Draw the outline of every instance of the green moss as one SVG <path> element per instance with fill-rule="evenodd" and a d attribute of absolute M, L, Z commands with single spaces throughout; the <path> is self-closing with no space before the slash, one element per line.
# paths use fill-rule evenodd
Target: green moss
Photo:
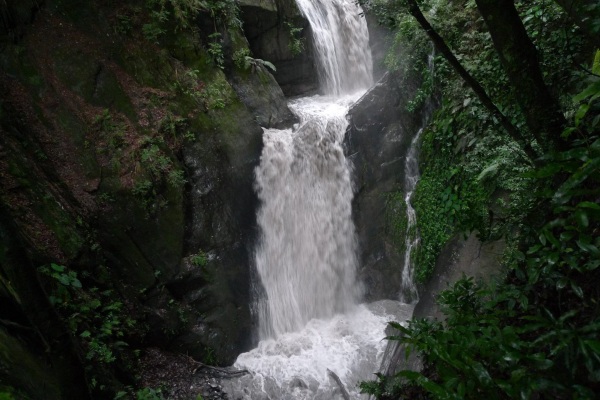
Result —
<path fill-rule="evenodd" d="M 27 192 L 27 196 L 31 201 L 31 206 L 35 213 L 54 234 L 59 243 L 61 249 L 68 258 L 73 258 L 81 251 L 84 241 L 76 227 L 76 222 L 62 204 L 55 191 L 49 187 L 36 175 L 31 174 L 31 166 L 27 163 L 26 158 L 17 156 L 9 160 L 9 169 L 12 175 Z M 42 247 L 43 243 L 38 243 Z"/>
<path fill-rule="evenodd" d="M 96 159 L 95 151 L 92 145 L 86 138 L 87 125 L 83 123 L 67 109 L 60 107 L 56 113 L 56 119 L 58 126 L 64 134 L 69 137 L 72 141 L 78 154 L 71 154 L 70 156 L 78 160 L 83 167 L 86 178 L 93 179 L 100 176 L 100 168 Z"/>
<path fill-rule="evenodd" d="M 15 76 L 30 89 L 32 93 L 38 96 L 45 86 L 43 79 L 32 60 L 26 48 L 20 45 L 8 44 L 0 54 L 0 67 L 9 74 Z"/>
<path fill-rule="evenodd" d="M 417 217 L 417 227 L 420 237 L 420 243 L 416 250 L 415 267 L 415 276 L 417 281 L 423 283 L 431 276 L 437 258 L 443 246 L 450 238 L 453 231 L 453 227 L 450 220 L 444 210 L 440 195 L 443 191 L 447 182 L 440 173 L 441 171 L 432 171 L 426 170 L 421 177 L 415 191 L 413 203 Z"/>
<path fill-rule="evenodd" d="M 135 119 L 136 116 L 131 101 L 121 86 L 113 72 L 92 56 L 84 52 L 69 48 L 57 50 L 53 58 L 55 71 L 60 80 L 70 89 L 80 96 L 87 102 L 93 105 L 108 108 L 114 108 L 125 114 L 131 119 Z"/>
<path fill-rule="evenodd" d="M 387 195 L 385 210 L 386 210 L 386 233 L 399 253 L 402 254 L 406 249 L 406 243 L 408 220 L 406 213 L 406 203 L 404 198 L 404 194 L 401 190 Z"/>
<path fill-rule="evenodd" d="M 62 399 L 61 391 L 56 378 L 52 373 L 52 369 L 43 363 L 31 354 L 25 345 L 0 328 L 0 382 L 0 392 L 4 391 L 8 392 L 9 387 L 14 387 L 19 388 L 26 393 L 10 390 L 12 397 L 6 397 L 4 398 L 33 399 L 42 399 L 55 400 Z"/>

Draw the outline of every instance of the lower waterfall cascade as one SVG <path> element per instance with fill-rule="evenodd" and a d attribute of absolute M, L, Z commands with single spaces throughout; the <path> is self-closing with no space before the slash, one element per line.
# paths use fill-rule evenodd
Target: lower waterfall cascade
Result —
<path fill-rule="evenodd" d="M 404 321 L 411 317 L 413 305 L 390 300 L 360 305 L 361 287 L 356 278 L 358 265 L 356 232 L 352 218 L 353 191 L 350 166 L 344 155 L 342 144 L 348 123 L 347 112 L 372 84 L 371 61 L 366 25 L 359 6 L 352 0 L 297 0 L 298 5 L 311 24 L 318 59 L 320 84 L 325 94 L 290 100 L 289 107 L 301 121 L 291 129 L 264 129 L 261 161 L 256 170 L 255 188 L 261 205 L 256 216 L 260 230 L 259 242 L 255 250 L 255 265 L 258 279 L 253 284 L 257 298 L 253 308 L 258 324 L 258 347 L 240 355 L 234 364 L 235 368 L 248 370 L 249 374 L 223 383 L 232 399 L 325 399 L 361 398 L 358 383 L 371 379 L 379 367 L 386 344 L 384 332 L 390 320 Z"/>

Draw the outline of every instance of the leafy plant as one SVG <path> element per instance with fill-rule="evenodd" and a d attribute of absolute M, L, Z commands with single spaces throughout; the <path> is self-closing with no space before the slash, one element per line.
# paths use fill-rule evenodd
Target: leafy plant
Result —
<path fill-rule="evenodd" d="M 560 153 L 548 155 L 543 167 L 528 174 L 544 189 L 539 191 L 534 210 L 528 217 L 530 221 L 538 221 L 522 228 L 521 244 L 526 251 L 515 253 L 507 278 L 502 282 L 486 285 L 476 284 L 471 277 L 460 280 L 450 289 L 441 293 L 437 300 L 446 316 L 445 323 L 425 320 L 410 320 L 408 328 L 393 322 L 393 327 L 402 334 L 387 338 L 404 342 L 410 352 L 418 351 L 426 363 L 422 372 L 402 371 L 394 377 L 379 376 L 377 381 L 362 385 L 364 391 L 385 398 L 424 396 L 435 399 L 575 398 L 580 399 L 593 398 L 600 383 L 600 316 L 598 312 L 598 293 L 594 283 L 600 276 L 600 239 L 596 233 L 600 227 L 600 207 L 595 200 L 600 194 L 600 139 L 595 137 L 575 141 L 571 149 Z M 593 98 L 598 90 L 587 90 L 574 97 L 580 101 Z M 546 178 L 560 176 L 560 184 Z M 584 123 L 594 123 L 590 115 Z M 589 100 L 590 107 L 595 106 L 595 100 Z"/>
<path fill-rule="evenodd" d="M 208 262 L 208 258 L 206 254 L 201 251 L 196 254 L 192 255 L 190 258 L 191 263 L 196 266 L 201 267 L 205 266 Z"/>
<path fill-rule="evenodd" d="M 214 79 L 207 84 L 199 80 L 199 72 L 196 70 L 189 70 L 175 82 L 175 89 L 188 96 L 201 105 L 207 110 L 223 109 L 235 98 L 232 90 L 224 75 L 220 72 L 214 75 Z"/>
<path fill-rule="evenodd" d="M 208 52 L 216 66 L 221 69 L 224 69 L 224 61 L 225 61 L 222 44 L 222 36 L 219 32 L 215 32 L 208 36 L 211 41 L 208 44 Z"/>
<path fill-rule="evenodd" d="M 164 398 L 160 389 L 147 388 L 143 388 L 136 393 L 136 400 L 163 400 Z"/>
<path fill-rule="evenodd" d="M 290 39 L 289 44 L 288 42 L 288 47 L 292 56 L 296 56 L 302 53 L 305 49 L 305 38 L 302 36 L 303 28 L 295 26 L 292 22 L 286 20 L 285 25 L 287 28 Z"/>
<path fill-rule="evenodd" d="M 52 263 L 48 266 L 40 267 L 39 271 L 44 275 L 50 277 L 55 283 L 51 288 L 50 301 L 62 317 L 73 335 L 77 337 L 82 345 L 87 363 L 86 370 L 92 377 L 92 386 L 98 385 L 103 379 L 99 370 L 98 366 L 114 363 L 121 352 L 128 344 L 122 340 L 128 331 L 134 329 L 135 323 L 123 309 L 123 303 L 116 299 L 112 290 L 101 290 L 95 287 L 89 288 L 84 288 L 75 271 L 69 270 L 65 266 Z"/>

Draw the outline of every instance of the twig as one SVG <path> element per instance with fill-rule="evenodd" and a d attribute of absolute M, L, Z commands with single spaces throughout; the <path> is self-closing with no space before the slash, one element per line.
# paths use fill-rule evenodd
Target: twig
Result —
<path fill-rule="evenodd" d="M 327 370 L 327 371 L 330 377 L 336 382 L 340 389 L 342 393 L 341 393 L 344 400 L 350 400 L 350 396 L 344 385 L 338 375 L 336 374 L 332 371 L 328 369 Z"/>
<path fill-rule="evenodd" d="M 204 368 L 212 370 L 228 376 L 235 376 L 247 374 L 250 372 L 247 370 L 239 370 L 233 371 L 223 368 L 211 366 L 195 360 L 191 356 L 187 356 L 188 360 L 197 367 L 191 372 L 194 373 L 200 368 Z"/>

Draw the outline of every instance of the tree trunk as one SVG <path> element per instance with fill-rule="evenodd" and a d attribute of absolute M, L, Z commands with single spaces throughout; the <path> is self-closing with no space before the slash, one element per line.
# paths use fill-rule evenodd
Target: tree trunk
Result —
<path fill-rule="evenodd" d="M 524 139 L 522 134 L 498 108 L 491 99 L 483 88 L 475 78 L 473 78 L 454 55 L 441 36 L 432 27 L 422 13 L 416 1 L 417 0 L 408 0 L 409 12 L 418 22 L 430 38 L 436 48 L 444 57 L 458 74 L 472 89 L 482 103 L 494 117 L 498 119 L 500 123 L 512 139 L 516 141 L 533 162 L 538 157 L 528 141 Z"/>
<path fill-rule="evenodd" d="M 561 111 L 558 103 L 551 94 L 544 82 L 541 70 L 539 66 L 537 50 L 531 41 L 516 10 L 513 0 L 474 0 L 490 32 L 494 46 L 509 80 L 516 99 L 525 117 L 528 128 L 539 143 L 545 150 L 564 149 L 567 145 L 561 137 L 566 121 Z"/>

